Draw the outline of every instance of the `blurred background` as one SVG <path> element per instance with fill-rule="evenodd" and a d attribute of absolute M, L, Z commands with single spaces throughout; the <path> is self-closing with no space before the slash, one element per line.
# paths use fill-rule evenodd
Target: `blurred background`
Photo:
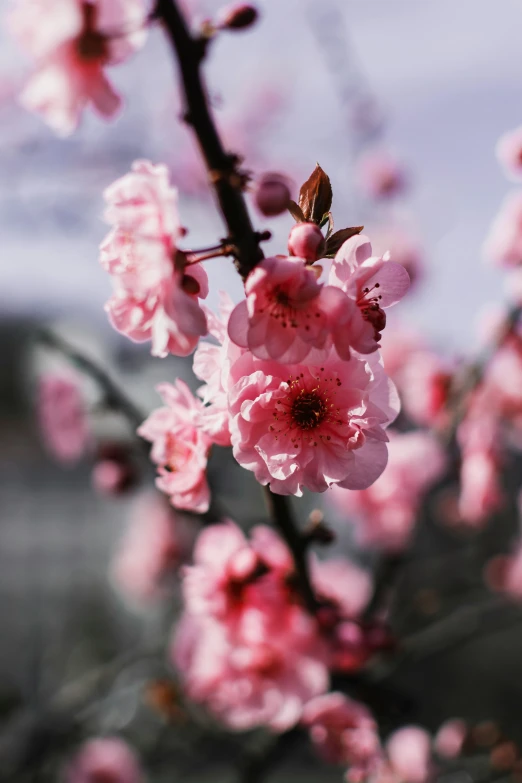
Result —
<path fill-rule="evenodd" d="M 61 364 L 54 352 L 35 347 L 33 332 L 41 323 L 50 326 L 110 370 L 145 413 L 157 405 L 154 384 L 181 375 L 194 385 L 187 362 L 151 359 L 147 349 L 121 339 L 108 325 L 103 306 L 110 293 L 109 279 L 98 263 L 98 246 L 105 234 L 102 191 L 138 158 L 167 163 L 179 188 L 181 217 L 189 230 L 187 246 L 211 245 L 224 231 L 207 190 L 189 133 L 179 122 L 180 105 L 173 60 L 160 29 L 153 31 L 143 52 L 112 73 L 128 104 L 121 118 L 108 126 L 88 113 L 78 134 L 63 141 L 17 105 L 16 95 L 29 66 L 3 30 L 0 34 L 0 343 L 3 363 L 0 378 L 0 605 L 2 632 L 0 651 L 0 773 L 5 780 L 44 780 L 56 737 L 67 736 L 67 709 L 54 722 L 45 720 L 50 699 L 100 665 L 131 652 L 115 685 L 94 685 L 95 701 L 81 717 L 113 732 L 132 730 L 142 715 L 141 688 L 152 672 L 141 658 L 156 654 L 154 675 L 166 674 L 158 647 L 165 634 L 165 615 L 128 612 L 107 579 L 109 564 L 136 496 L 106 500 L 93 491 L 89 463 L 64 470 L 44 452 L 33 412 L 36 373 Z M 521 36 L 522 8 L 517 0 L 424 3 L 402 0 L 258 0 L 261 22 L 240 36 L 222 34 L 212 47 L 206 70 L 212 103 L 228 145 L 245 156 L 245 165 L 255 173 L 282 171 L 299 187 L 318 161 L 332 179 L 337 226 L 364 224 L 376 242 L 398 232 L 414 238 L 418 281 L 411 295 L 390 316 L 390 321 L 405 322 L 452 355 L 470 355 L 480 347 L 477 322 L 484 309 L 505 299 L 503 275 L 483 261 L 481 244 L 509 186 L 493 154 L 498 136 L 522 122 Z M 519 610 L 488 605 L 486 615 L 465 611 L 483 598 L 481 573 L 486 551 L 501 550 L 518 523 L 512 507 L 472 541 L 425 523 L 397 598 L 399 627 L 413 633 L 436 615 L 463 606 L 449 630 L 467 628 L 471 639 L 438 655 L 435 650 L 397 668 L 390 681 L 402 694 L 395 719 L 404 722 L 403 714 L 432 728 L 455 714 L 477 721 L 493 718 L 522 742 L 522 727 L 518 719 L 521 644 Z M 379 149 L 399 163 L 408 185 L 390 204 L 370 198 L 358 178 L 358 163 L 367 149 Z M 222 454 L 211 470 L 222 500 L 239 521 L 249 524 L 264 516 L 259 489 L 237 469 L 224 470 Z M 238 300 L 241 282 L 229 261 L 217 259 L 208 264 L 212 307 L 222 287 Z M 207 780 L 204 762 L 190 759 L 158 768 L 157 780 Z M 256 213 L 256 226 L 274 231 L 269 248 L 284 253 L 291 217 L 268 219 Z M 318 778 L 304 750 L 298 770 L 287 769 L 278 780 L 313 780 Z M 175 756 L 185 739 L 157 738 L 163 724 L 148 717 L 150 747 L 162 741 Z M 228 781 L 227 756 L 233 751 L 220 736 L 213 747 L 214 763 Z M 220 3 L 187 1 L 194 22 L 219 8 Z M 103 420 L 99 426 L 118 434 L 125 423 Z M 413 604 L 412 594 L 436 597 L 436 602 Z M 427 554 L 444 556 L 438 566 L 418 559 Z M 313 504 L 309 497 L 297 506 L 304 517 Z M 340 780 L 339 773 L 321 770 L 322 780 Z M 338 546 L 355 546 L 345 531 Z"/>

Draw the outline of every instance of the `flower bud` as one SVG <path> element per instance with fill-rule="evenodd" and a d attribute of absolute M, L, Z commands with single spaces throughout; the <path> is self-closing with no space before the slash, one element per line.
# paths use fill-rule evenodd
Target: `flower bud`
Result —
<path fill-rule="evenodd" d="M 310 262 L 314 262 L 323 256 L 326 245 L 324 237 L 319 227 L 315 224 L 310 222 L 298 223 L 291 229 L 288 242 L 288 248 L 290 254 L 304 259 Z"/>
<path fill-rule="evenodd" d="M 245 29 L 254 24 L 258 17 L 258 12 L 256 8 L 248 4 L 235 4 L 226 7 L 219 13 L 218 24 L 219 28 L 224 29 L 230 29 L 234 30 Z"/>
<path fill-rule="evenodd" d="M 277 173 L 268 173 L 263 175 L 257 184 L 254 194 L 254 200 L 257 207 L 262 214 L 267 217 L 272 217 L 283 213 L 288 207 L 291 197 L 289 183 L 286 177 Z"/>
<path fill-rule="evenodd" d="M 131 461 L 128 451 L 124 444 L 108 442 L 101 445 L 98 452 L 97 459 L 92 471 L 91 478 L 92 485 L 96 492 L 103 496 L 114 496 L 119 495 L 132 488 L 136 483 L 137 477 L 135 468 Z"/>

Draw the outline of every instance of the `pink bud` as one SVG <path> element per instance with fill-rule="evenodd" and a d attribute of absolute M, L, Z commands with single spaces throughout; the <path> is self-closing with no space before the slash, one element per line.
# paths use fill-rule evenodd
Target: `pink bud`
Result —
<path fill-rule="evenodd" d="M 254 24 L 258 17 L 258 12 L 256 8 L 248 4 L 235 4 L 226 7 L 220 11 L 218 22 L 218 26 L 222 29 L 231 29 L 235 30 L 247 28 Z"/>
<path fill-rule="evenodd" d="M 257 207 L 262 214 L 267 217 L 271 217 L 276 216 L 282 213 L 288 208 L 291 197 L 289 183 L 286 177 L 277 173 L 268 173 L 263 175 L 257 184 L 254 194 L 254 200 Z"/>
<path fill-rule="evenodd" d="M 93 468 L 91 478 L 93 487 L 98 494 L 108 496 L 118 495 L 131 487 L 134 482 L 134 476 L 129 466 L 114 460 L 107 459 L 98 462 Z"/>
<path fill-rule="evenodd" d="M 310 222 L 298 223 L 291 229 L 288 242 L 288 247 L 290 255 L 296 256 L 305 259 L 310 262 L 314 262 L 323 256 L 326 246 L 324 237 L 319 227 L 315 224 Z"/>

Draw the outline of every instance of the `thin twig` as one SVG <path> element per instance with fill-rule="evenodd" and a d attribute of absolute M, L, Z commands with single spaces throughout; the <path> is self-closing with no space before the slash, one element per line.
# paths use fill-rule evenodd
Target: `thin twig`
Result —
<path fill-rule="evenodd" d="M 194 129 L 208 172 L 210 181 L 215 191 L 221 212 L 227 226 L 229 240 L 234 246 L 237 269 L 244 279 L 263 257 L 260 245 L 262 238 L 253 228 L 242 191 L 245 184 L 245 174 L 239 170 L 239 157 L 226 152 L 211 114 L 201 75 L 201 67 L 209 40 L 192 37 L 175 0 L 157 0 L 156 15 L 162 22 L 177 56 L 186 106 L 184 119 Z"/>
<path fill-rule="evenodd" d="M 57 351 L 63 355 L 80 371 L 94 380 L 103 392 L 105 405 L 109 408 L 120 412 L 126 417 L 134 431 L 142 424 L 146 417 L 121 390 L 107 373 L 93 360 L 85 356 L 63 339 L 47 329 L 39 329 L 36 335 L 37 341 Z"/>
<path fill-rule="evenodd" d="M 269 487 L 265 487 L 265 496 L 270 515 L 274 525 L 281 533 L 292 553 L 295 567 L 297 580 L 302 597 L 309 611 L 314 614 L 318 607 L 318 602 L 311 584 L 306 555 L 308 543 L 306 537 L 301 534 L 295 522 L 289 502 L 288 497 L 272 493 Z"/>

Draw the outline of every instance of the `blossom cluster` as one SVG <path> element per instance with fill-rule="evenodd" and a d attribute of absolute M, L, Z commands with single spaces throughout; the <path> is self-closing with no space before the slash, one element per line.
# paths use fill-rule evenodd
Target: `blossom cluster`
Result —
<path fill-rule="evenodd" d="M 179 508 L 202 512 L 209 508 L 209 494 L 205 474 L 211 444 L 232 445 L 235 459 L 275 493 L 301 495 L 304 488 L 321 493 L 333 485 L 362 490 L 378 478 L 387 463 L 386 427 L 398 413 L 398 397 L 383 368 L 377 349 L 386 321 L 385 309 L 399 301 L 407 290 L 410 278 L 402 266 L 389 258 L 373 256 L 369 239 L 357 233 L 341 243 L 323 283 L 323 270 L 315 264 L 328 247 L 318 226 L 310 221 L 299 222 L 290 233 L 288 256 L 276 256 L 262 260 L 245 279 L 245 299 L 234 307 L 224 296 L 219 317 L 201 303 L 208 293 L 207 275 L 196 257 L 178 248 L 183 234 L 177 214 L 175 192 L 169 185 L 165 168 L 139 160 L 131 172 L 106 190 L 107 218 L 113 228 L 101 248 L 101 263 L 113 279 L 115 292 L 107 306 L 112 325 L 133 340 L 151 340 L 153 355 L 185 355 L 198 346 L 194 358 L 194 372 L 204 383 L 197 400 L 179 380 L 175 387 L 165 383 L 158 389 L 167 405 L 146 420 L 139 433 L 153 443 L 152 458 L 159 468 L 158 485 Z M 199 342 L 208 333 L 216 342 Z"/>

